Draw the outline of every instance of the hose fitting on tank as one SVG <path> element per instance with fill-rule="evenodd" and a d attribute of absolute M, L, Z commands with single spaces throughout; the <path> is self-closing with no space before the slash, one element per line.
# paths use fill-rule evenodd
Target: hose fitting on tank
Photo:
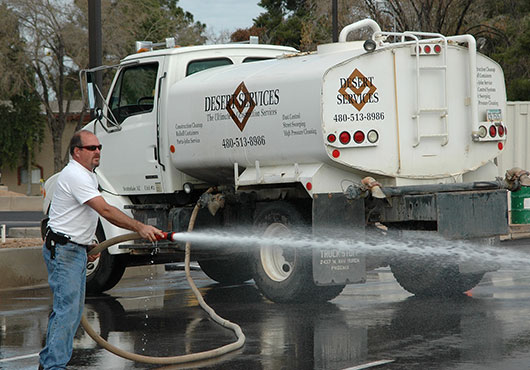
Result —
<path fill-rule="evenodd" d="M 387 198 L 381 189 L 381 184 L 371 177 L 366 177 L 361 180 L 362 187 L 361 185 L 361 188 L 365 191 L 370 191 L 373 197 L 376 198 L 382 199 Z"/>
<path fill-rule="evenodd" d="M 507 170 L 505 177 L 506 188 L 513 192 L 520 190 L 521 186 L 530 186 L 530 172 L 529 172 L 520 168 L 517 167 Z"/>
<path fill-rule="evenodd" d="M 225 199 L 224 195 L 220 193 L 216 194 L 211 194 L 210 192 L 206 192 L 202 194 L 197 203 L 200 208 L 207 208 L 214 217 L 219 209 L 224 207 L 225 203 Z"/>

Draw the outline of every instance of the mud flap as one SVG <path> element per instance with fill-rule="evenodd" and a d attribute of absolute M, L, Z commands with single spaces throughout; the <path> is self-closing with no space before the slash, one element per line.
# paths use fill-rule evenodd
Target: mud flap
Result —
<path fill-rule="evenodd" d="M 313 278 L 316 285 L 338 285 L 354 283 L 361 283 L 366 281 L 366 266 L 365 257 L 359 254 L 355 249 L 355 240 L 363 239 L 365 222 L 364 213 L 364 199 L 349 200 L 342 194 L 315 194 L 313 202 L 312 219 L 313 225 L 313 235 L 317 237 L 338 237 L 352 240 L 351 248 L 343 249 L 334 248 L 313 250 L 312 260 L 313 268 Z"/>
<path fill-rule="evenodd" d="M 325 249 L 318 249 L 313 251 L 313 278 L 316 285 L 338 285 L 356 283 L 364 283 L 366 280 L 365 258 L 359 255 L 353 250 Z"/>
<path fill-rule="evenodd" d="M 508 234 L 509 230 L 508 221 L 507 195 L 506 190 L 491 190 L 493 191 L 448 193 L 440 193 L 436 194 L 437 209 L 438 217 L 438 232 L 446 238 L 455 239 L 485 238 Z"/>

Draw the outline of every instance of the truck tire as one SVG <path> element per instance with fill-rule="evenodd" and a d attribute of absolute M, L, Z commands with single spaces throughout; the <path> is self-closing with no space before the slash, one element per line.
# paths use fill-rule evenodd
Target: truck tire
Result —
<path fill-rule="evenodd" d="M 198 263 L 205 274 L 213 280 L 221 284 L 228 285 L 240 284 L 251 279 L 252 279 L 252 272 L 248 262 L 248 258 L 243 255 L 239 255 L 235 256 L 230 256 L 230 258 L 216 259 L 208 259 L 198 260 Z"/>
<path fill-rule="evenodd" d="M 104 250 L 96 261 L 87 263 L 86 284 L 86 290 L 88 294 L 98 294 L 111 289 L 119 282 L 124 272 L 126 267 L 119 255 L 115 256 L 108 253 L 108 250 Z M 94 242 L 99 243 L 106 240 L 103 229 L 99 223 L 98 225 Z"/>
<path fill-rule="evenodd" d="M 312 254 L 310 249 L 294 248 L 284 245 L 264 244 L 257 248 L 253 255 L 253 275 L 256 284 L 264 296 L 273 301 L 279 303 L 308 302 L 323 302 L 333 299 L 342 292 L 344 285 L 330 286 L 318 286 L 314 283 L 312 273 Z M 271 202 L 256 213 L 254 225 L 256 232 L 266 237 L 273 237 L 278 238 L 290 236 L 294 229 L 307 225 L 300 214 L 291 204 L 284 202 Z"/>
<path fill-rule="evenodd" d="M 458 265 L 454 264 L 443 265 L 435 262 L 424 262 L 426 263 L 400 261 L 391 264 L 391 269 L 395 278 L 402 287 L 409 292 L 419 296 L 435 296 L 444 297 L 460 295 L 476 286 L 481 280 L 485 273 L 460 273 Z"/>

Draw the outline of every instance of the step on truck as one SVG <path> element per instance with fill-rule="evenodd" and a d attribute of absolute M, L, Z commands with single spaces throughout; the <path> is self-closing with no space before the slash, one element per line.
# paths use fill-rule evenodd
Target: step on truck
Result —
<path fill-rule="evenodd" d="M 193 206 L 207 189 L 214 189 L 196 221 L 195 230 L 230 230 L 243 236 L 285 237 L 301 231 L 315 237 L 338 237 L 352 240 L 351 249 L 326 248 L 294 248 L 287 242 L 262 243 L 258 246 L 192 244 L 192 257 L 210 278 L 228 285 L 253 279 L 264 296 L 275 302 L 326 301 L 338 296 L 346 284 L 365 282 L 368 270 L 389 265 L 399 284 L 414 294 L 457 295 L 474 287 L 491 267 L 457 262 L 441 263 L 437 258 L 411 259 L 397 253 L 372 255 L 355 249 L 355 244 L 373 233 L 407 238 L 408 233 L 419 231 L 449 239 L 473 239 L 485 244 L 508 232 L 507 188 L 516 189 L 521 180 L 513 175 L 510 181 L 497 179 L 496 157 L 503 151 L 507 135 L 505 120 L 506 98 L 503 70 L 497 63 L 476 51 L 475 39 L 469 35 L 448 36 L 421 32 L 384 32 L 373 20 L 362 20 L 343 28 L 338 43 L 321 45 L 315 52 L 301 53 L 291 48 L 251 43 L 144 49 L 121 60 L 107 97 L 97 109 L 97 118 L 84 127 L 97 135 L 103 146 L 101 164 L 96 170 L 102 195 L 109 202 L 139 220 L 173 232 L 186 231 Z M 183 245 L 159 243 L 155 246 L 141 242 L 111 246 L 88 270 L 88 290 L 94 292 L 109 290 L 120 280 L 126 266 L 183 261 Z M 125 232 L 101 219 L 95 236 L 98 242 Z M 82 85 L 87 88 L 89 100 L 94 102 L 93 75 L 99 68 L 81 72 Z M 362 41 L 347 41 L 349 35 L 368 30 L 371 36 Z M 53 190 L 53 176 L 46 184 L 45 212 Z"/>

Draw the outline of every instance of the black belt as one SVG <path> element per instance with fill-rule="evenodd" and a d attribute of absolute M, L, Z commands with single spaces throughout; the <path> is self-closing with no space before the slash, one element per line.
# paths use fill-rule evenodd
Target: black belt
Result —
<path fill-rule="evenodd" d="M 46 233 L 45 239 L 45 243 L 46 247 L 50 250 L 51 254 L 51 258 L 54 259 L 55 257 L 55 248 L 56 244 L 60 244 L 65 245 L 63 244 L 71 243 L 80 247 L 85 248 L 85 249 L 89 247 L 88 245 L 82 244 L 72 241 L 68 235 L 61 233 L 57 233 L 53 231 L 48 226 Z"/>

